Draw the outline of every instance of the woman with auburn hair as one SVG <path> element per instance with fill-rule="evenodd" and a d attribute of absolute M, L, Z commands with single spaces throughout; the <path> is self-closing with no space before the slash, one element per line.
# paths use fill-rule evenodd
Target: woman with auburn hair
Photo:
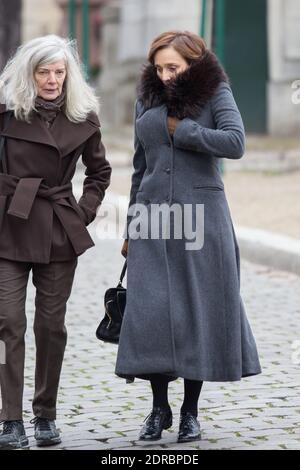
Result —
<path fill-rule="evenodd" d="M 136 377 L 150 381 L 153 395 L 153 408 L 140 432 L 139 440 L 156 440 L 161 438 L 162 430 L 172 426 L 172 411 L 168 402 L 168 383 L 180 377 L 184 379 L 184 399 L 181 407 L 178 443 L 201 439 L 200 423 L 197 419 L 199 397 L 203 381 L 235 381 L 261 372 L 257 349 L 240 294 L 240 263 L 239 250 L 225 194 L 219 164 L 221 158 L 238 159 L 243 156 L 245 139 L 243 123 L 224 70 L 213 53 L 207 49 L 203 39 L 188 31 L 169 31 L 155 38 L 150 47 L 148 62 L 141 75 L 135 109 L 135 149 L 128 215 L 122 253 L 127 259 L 127 297 L 115 371 L 117 375 L 131 381 Z M 159 236 L 151 236 L 153 232 L 146 232 L 153 223 L 154 207 L 163 204 L 171 210 L 173 205 L 181 208 L 183 214 L 186 205 L 192 208 L 192 226 L 197 226 L 193 234 L 197 237 L 203 230 L 203 243 L 196 247 L 189 245 L 186 230 L 182 236 L 174 236 L 174 230 L 181 226 L 181 222 L 169 214 L 165 228 L 159 218 Z M 198 225 L 197 209 L 200 204 L 204 209 L 204 225 Z M 139 225 L 146 227 L 144 237 L 138 231 Z M 138 218 L 141 204 L 144 218 Z"/>
<path fill-rule="evenodd" d="M 105 149 L 102 143 L 98 114 L 98 101 L 93 91 L 84 79 L 75 43 L 54 35 L 50 35 L 34 39 L 21 46 L 0 75 L 0 156 L 1 160 L 0 187 L 0 338 L 6 345 L 6 362 L 0 365 L 0 378 L 2 405 L 0 417 L 3 422 L 3 431 L 0 436 L 0 449 L 12 449 L 28 447 L 28 442 L 23 423 L 22 408 L 24 373 L 24 338 L 26 327 L 25 304 L 27 286 L 30 270 L 36 288 L 34 329 L 36 344 L 35 390 L 32 404 L 34 416 L 35 436 L 38 446 L 57 444 L 62 440 L 55 425 L 57 393 L 67 336 L 65 324 L 66 304 L 71 292 L 78 256 L 94 245 L 86 226 L 91 223 L 110 183 L 111 167 L 105 157 Z M 80 154 L 86 168 L 83 192 L 78 204 L 73 194 L 71 183 Z"/>

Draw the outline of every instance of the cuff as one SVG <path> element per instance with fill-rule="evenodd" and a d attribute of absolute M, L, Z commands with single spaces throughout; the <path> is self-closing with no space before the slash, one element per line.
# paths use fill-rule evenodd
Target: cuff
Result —
<path fill-rule="evenodd" d="M 179 148 L 181 147 L 193 150 L 193 145 L 191 145 L 191 136 L 192 132 L 196 130 L 199 126 L 196 122 L 189 118 L 183 118 L 178 124 L 173 135 L 174 146 Z"/>

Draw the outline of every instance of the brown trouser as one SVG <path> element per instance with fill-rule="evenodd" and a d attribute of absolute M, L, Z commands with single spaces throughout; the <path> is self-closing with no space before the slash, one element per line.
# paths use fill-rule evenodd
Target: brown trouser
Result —
<path fill-rule="evenodd" d="M 34 328 L 36 347 L 35 389 L 32 406 L 34 415 L 50 419 L 56 419 L 56 404 L 59 381 L 67 337 L 65 322 L 66 304 L 71 292 L 77 261 L 77 257 L 70 261 L 52 262 L 46 264 L 12 261 L 0 258 L 0 339 L 5 345 L 6 355 L 4 364 L 0 364 L 0 378 L 2 405 L 0 420 L 22 420 L 25 346 L 24 337 L 26 328 L 25 302 L 29 273 L 31 269 L 33 283 L 36 288 Z"/>

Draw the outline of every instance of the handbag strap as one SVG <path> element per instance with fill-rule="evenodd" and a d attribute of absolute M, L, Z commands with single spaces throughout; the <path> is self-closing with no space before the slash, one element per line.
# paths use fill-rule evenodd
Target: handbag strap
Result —
<path fill-rule="evenodd" d="M 119 286 L 123 285 L 122 284 L 123 279 L 125 275 L 127 267 L 127 260 L 126 258 L 121 272 L 120 279 L 118 285 Z"/>

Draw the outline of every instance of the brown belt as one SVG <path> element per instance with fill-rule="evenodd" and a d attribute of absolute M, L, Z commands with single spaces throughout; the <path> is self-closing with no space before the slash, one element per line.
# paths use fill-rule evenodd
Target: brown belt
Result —
<path fill-rule="evenodd" d="M 19 178 L 12 175 L 0 173 L 0 195 L 12 197 L 7 214 L 24 219 L 28 219 L 34 202 L 36 197 L 47 199 L 51 204 L 55 212 L 63 226 L 72 244 L 76 254 L 79 254 L 87 248 L 94 244 L 83 222 L 71 201 L 73 199 L 75 200 L 72 190 L 72 182 L 60 186 L 50 187 L 43 183 L 44 178 Z M 77 212 L 78 217 L 65 217 L 66 213 L 64 207 L 67 205 Z M 66 198 L 70 198 L 70 202 L 66 202 Z"/>

